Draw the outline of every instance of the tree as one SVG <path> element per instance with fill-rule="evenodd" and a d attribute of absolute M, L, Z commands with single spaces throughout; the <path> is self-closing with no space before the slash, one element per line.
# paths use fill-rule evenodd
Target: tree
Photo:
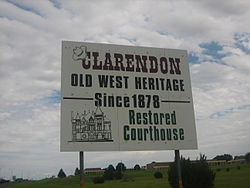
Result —
<path fill-rule="evenodd" d="M 233 159 L 232 155 L 228 154 L 223 154 L 225 155 L 218 155 L 212 159 L 216 160 L 224 160 L 229 161 Z"/>
<path fill-rule="evenodd" d="M 64 173 L 63 169 L 60 169 L 59 174 L 58 172 L 58 177 L 61 178 L 65 178 L 66 176 L 65 171 Z"/>
<path fill-rule="evenodd" d="M 246 161 L 249 162 L 250 162 L 250 153 L 248 153 L 250 152 L 246 153 L 245 158 Z"/>
<path fill-rule="evenodd" d="M 137 163 L 134 167 L 134 170 L 140 170 L 141 169 L 139 165 Z"/>
<path fill-rule="evenodd" d="M 80 170 L 77 168 L 76 167 L 74 174 L 75 176 L 80 174 Z"/>
<path fill-rule="evenodd" d="M 110 164 L 107 169 L 107 170 L 114 171 L 115 171 L 115 169 L 113 165 L 111 164 Z"/>
<path fill-rule="evenodd" d="M 103 177 L 105 178 L 103 179 L 109 180 L 113 180 L 114 179 L 114 175 L 115 169 L 113 166 L 114 165 L 109 165 L 108 168 L 105 169 Z"/>
<path fill-rule="evenodd" d="M 162 173 L 157 171 L 157 172 L 154 173 L 154 177 L 158 179 L 159 179 L 163 178 L 163 174 Z"/>
<path fill-rule="evenodd" d="M 241 155 L 237 156 L 234 156 L 234 160 L 243 159 L 245 159 L 245 155 Z"/>
<path fill-rule="evenodd" d="M 118 163 L 116 167 L 116 171 L 121 171 L 119 172 L 124 171 L 126 170 L 126 166 L 121 162 L 119 163 Z"/>
<path fill-rule="evenodd" d="M 200 159 L 193 163 L 188 159 L 183 158 L 182 157 L 180 161 L 181 165 L 182 178 L 183 182 L 183 187 L 186 188 L 212 188 L 214 185 L 215 174 L 210 168 L 207 162 L 206 163 L 206 159 L 205 155 L 200 155 Z M 178 183 L 177 170 L 176 163 L 172 163 L 168 172 L 168 180 L 170 184 L 173 188 L 178 188 Z"/>

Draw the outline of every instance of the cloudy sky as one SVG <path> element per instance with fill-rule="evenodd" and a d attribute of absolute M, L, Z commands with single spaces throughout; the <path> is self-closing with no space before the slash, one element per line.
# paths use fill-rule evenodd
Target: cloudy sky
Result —
<path fill-rule="evenodd" d="M 234 156 L 250 152 L 250 26 L 249 22 L 250 14 L 250 2 L 246 0 L 182 0 L 176 1 L 172 0 L 118 1 L 84 0 L 80 1 L 54 0 L 0 0 L 0 7 L 0 136 L 0 177 L 10 178 L 12 174 L 19 177 L 35 179 L 57 174 L 60 168 L 64 169 L 67 175 L 72 174 L 78 163 L 78 152 L 64 153 L 59 151 L 60 107 L 61 41 L 66 40 L 94 42 L 142 46 L 187 49 L 189 56 L 199 149 L 192 151 L 181 151 L 182 155 L 195 159 L 200 153 L 205 153 L 209 159 L 218 154 L 230 153 Z M 85 167 L 106 167 L 110 164 L 116 165 L 119 161 L 123 161 L 127 167 L 132 167 L 136 164 L 144 165 L 153 161 L 173 161 L 173 151 L 148 151 L 146 152 L 85 152 Z"/>

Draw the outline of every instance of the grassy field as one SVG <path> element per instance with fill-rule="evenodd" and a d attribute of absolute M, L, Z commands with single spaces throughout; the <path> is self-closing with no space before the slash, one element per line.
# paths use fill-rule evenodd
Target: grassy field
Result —
<path fill-rule="evenodd" d="M 170 188 L 167 179 L 167 171 L 165 170 L 160 171 L 165 175 L 162 179 L 154 179 L 153 175 L 155 171 L 146 171 L 140 170 L 142 171 L 130 171 L 125 173 L 126 179 L 124 180 L 119 180 L 107 181 L 103 184 L 93 184 L 91 179 L 97 175 L 90 174 L 85 176 L 86 184 L 85 188 L 146 188 Z M 246 165 L 241 165 L 239 170 L 236 166 L 228 166 L 214 167 L 213 169 L 216 173 L 215 188 L 250 188 L 250 164 Z M 74 177 L 70 177 L 61 179 L 58 178 L 54 179 L 46 179 L 38 181 L 26 182 L 21 183 L 10 186 L 9 188 L 79 188 L 79 175 Z M 229 171 L 225 170 L 229 167 Z M 219 167 L 220 171 L 217 171 Z"/>

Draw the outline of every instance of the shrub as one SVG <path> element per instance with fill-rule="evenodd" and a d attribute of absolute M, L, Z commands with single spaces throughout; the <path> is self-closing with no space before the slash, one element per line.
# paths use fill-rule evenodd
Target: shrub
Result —
<path fill-rule="evenodd" d="M 63 169 L 60 169 L 59 174 L 58 172 L 58 177 L 61 178 L 65 178 L 66 176 L 65 171 L 64 173 Z"/>
<path fill-rule="evenodd" d="M 118 163 L 116 167 L 116 171 L 125 171 L 126 169 L 126 165 L 125 167 L 124 163 L 120 162 L 121 163 Z"/>
<path fill-rule="evenodd" d="M 105 169 L 104 176 L 103 174 L 104 179 L 109 180 L 113 180 L 114 178 L 114 174 L 115 170 L 113 166 L 114 165 L 109 165 L 107 169 Z"/>
<path fill-rule="evenodd" d="M 100 184 L 104 183 L 104 178 L 102 177 L 94 177 L 93 179 L 93 183 L 96 184 Z"/>
<path fill-rule="evenodd" d="M 206 161 L 206 157 L 204 155 L 200 155 L 200 159 L 195 162 L 196 163 L 191 163 L 190 159 L 181 158 L 180 162 L 181 164 L 181 169 L 183 184 L 183 188 L 211 188 L 214 186 L 215 172 L 212 171 Z M 176 163 L 172 163 L 168 172 L 168 180 L 172 188 L 178 188 L 178 180 Z"/>
<path fill-rule="evenodd" d="M 224 160 L 229 161 L 233 159 L 232 155 L 228 154 L 223 154 L 225 155 L 218 155 L 212 159 L 216 160 Z"/>
<path fill-rule="evenodd" d="M 226 168 L 226 171 L 229 172 L 230 170 L 230 168 Z"/>
<path fill-rule="evenodd" d="M 163 178 L 163 174 L 160 172 L 155 172 L 154 175 L 154 177 L 158 179 Z"/>
<path fill-rule="evenodd" d="M 113 180 L 114 178 L 114 171 L 110 170 L 105 170 L 104 174 L 103 175 L 104 179 L 109 180 Z"/>
<path fill-rule="evenodd" d="M 141 169 L 139 165 L 137 163 L 134 167 L 134 170 L 140 170 Z"/>
<path fill-rule="evenodd" d="M 219 168 L 217 168 L 216 171 L 219 172 L 222 170 Z"/>
<path fill-rule="evenodd" d="M 242 168 L 239 166 L 237 166 L 237 169 L 240 170 Z"/>
<path fill-rule="evenodd" d="M 121 171 L 115 171 L 114 174 L 114 179 L 122 179 L 123 175 Z"/>
<path fill-rule="evenodd" d="M 6 183 L 11 182 L 9 180 L 1 179 L 0 178 L 0 183 Z"/>
<path fill-rule="evenodd" d="M 74 174 L 75 176 L 80 174 L 80 170 L 77 168 L 76 167 Z"/>

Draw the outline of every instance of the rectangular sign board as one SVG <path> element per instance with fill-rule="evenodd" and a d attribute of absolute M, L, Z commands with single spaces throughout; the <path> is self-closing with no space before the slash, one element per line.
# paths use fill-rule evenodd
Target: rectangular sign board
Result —
<path fill-rule="evenodd" d="M 63 41 L 62 46 L 61 100 L 61 151 L 111 151 L 156 150 L 197 149 L 197 142 L 192 95 L 188 60 L 187 59 L 187 51 L 183 50 L 143 47 L 79 42 Z"/>

